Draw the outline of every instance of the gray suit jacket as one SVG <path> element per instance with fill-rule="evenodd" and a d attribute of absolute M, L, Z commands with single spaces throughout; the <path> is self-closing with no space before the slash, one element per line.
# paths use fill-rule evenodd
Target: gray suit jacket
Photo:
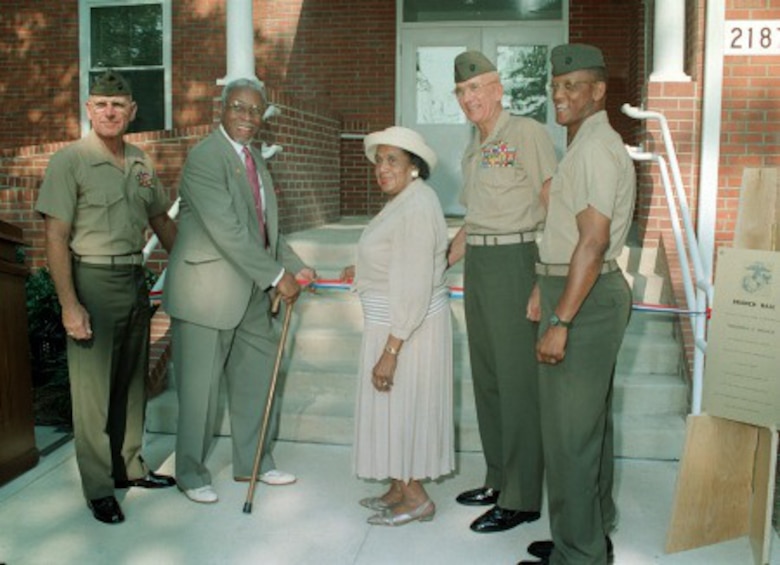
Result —
<path fill-rule="evenodd" d="M 236 328 L 246 310 L 254 284 L 262 290 L 268 290 L 283 267 L 294 275 L 305 265 L 278 232 L 278 209 L 272 179 L 259 150 L 251 148 L 263 184 L 266 209 L 266 225 L 269 242 L 268 250 L 263 248 L 252 192 L 243 163 L 221 131 L 217 129 L 192 149 L 184 165 L 179 192 L 181 198 L 177 238 L 169 261 L 164 290 L 163 304 L 166 311 L 173 317 L 197 324 L 222 330 Z"/>

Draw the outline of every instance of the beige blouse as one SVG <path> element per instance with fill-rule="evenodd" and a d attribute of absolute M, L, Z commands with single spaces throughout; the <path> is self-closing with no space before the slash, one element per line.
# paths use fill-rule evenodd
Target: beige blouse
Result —
<path fill-rule="evenodd" d="M 358 243 L 355 284 L 361 298 L 366 318 L 374 322 L 390 325 L 390 334 L 406 341 L 427 316 L 448 305 L 448 290 L 445 283 L 446 251 L 448 240 L 447 227 L 439 201 L 433 189 L 421 180 L 416 180 L 390 201 L 365 229 Z"/>

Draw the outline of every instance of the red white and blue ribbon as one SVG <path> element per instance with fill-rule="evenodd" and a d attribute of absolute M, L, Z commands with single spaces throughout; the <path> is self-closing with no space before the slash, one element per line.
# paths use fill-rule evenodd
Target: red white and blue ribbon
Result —
<path fill-rule="evenodd" d="M 712 311 L 695 311 L 670 305 L 654 304 L 639 302 L 632 303 L 632 310 L 639 312 L 663 314 L 674 314 L 684 316 L 697 316 L 706 315 L 709 320 Z M 326 290 L 349 291 L 353 288 L 351 280 L 331 279 L 318 279 L 315 281 L 310 281 L 298 280 L 299 284 L 306 289 L 315 292 L 318 290 Z M 450 298 L 457 299 L 462 299 L 464 296 L 464 289 L 460 286 L 449 286 Z M 162 297 L 162 290 L 150 292 L 150 298 L 158 300 Z"/>

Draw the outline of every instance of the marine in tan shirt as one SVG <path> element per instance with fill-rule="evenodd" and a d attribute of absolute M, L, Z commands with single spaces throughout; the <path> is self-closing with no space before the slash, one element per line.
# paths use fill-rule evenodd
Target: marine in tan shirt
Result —
<path fill-rule="evenodd" d="M 535 282 L 534 266 L 538 256 L 536 240 L 544 219 L 544 209 L 540 197 L 544 181 L 552 176 L 556 162 L 555 151 L 550 137 L 542 125 L 529 118 L 512 116 L 500 106 L 503 90 L 495 66 L 480 52 L 466 51 L 455 59 L 455 92 L 462 110 L 474 127 L 472 140 L 464 153 L 462 161 L 464 184 L 461 201 L 467 209 L 464 226 L 451 242 L 448 258 L 450 266 L 465 255 L 464 291 L 470 360 L 480 435 L 487 468 L 483 485 L 460 494 L 456 499 L 460 504 L 491 507 L 471 523 L 471 529 L 477 533 L 499 532 L 539 518 L 542 500 L 543 465 L 539 413 L 537 367 L 534 349 L 536 338 L 536 325 L 525 317 L 525 308 Z"/>
<path fill-rule="evenodd" d="M 557 123 L 567 128 L 568 148 L 550 184 L 548 213 L 540 247 L 541 262 L 537 267 L 541 306 L 530 304 L 528 310 L 541 320 L 537 349 L 542 434 L 552 541 L 537 541 L 528 546 L 528 552 L 542 560 L 521 563 L 568 565 L 605 564 L 611 561 L 613 549 L 609 535 L 616 526 L 617 512 L 612 494 L 614 469 L 613 454 L 612 398 L 614 369 L 631 308 L 631 291 L 615 260 L 623 247 L 633 215 L 636 186 L 634 166 L 618 133 L 611 127 L 605 110 L 608 72 L 600 49 L 586 44 L 566 44 L 552 49 L 552 91 Z"/>
<path fill-rule="evenodd" d="M 124 142 L 123 136 L 137 110 L 129 84 L 120 74 L 108 70 L 92 83 L 86 109 L 93 129 L 86 137 L 57 152 L 50 161 L 35 209 L 46 218 L 46 256 L 62 310 L 62 321 L 68 336 L 67 350 L 76 454 L 84 496 L 96 519 L 110 524 L 125 520 L 113 489 L 132 487 L 157 488 L 175 485 L 172 477 L 155 474 L 144 464 L 141 454 L 145 402 L 144 381 L 148 366 L 150 307 L 141 251 L 145 243 L 145 229 L 150 225 L 167 251 L 172 248 L 177 228 L 167 215 L 168 202 L 149 158 L 140 149 Z"/>

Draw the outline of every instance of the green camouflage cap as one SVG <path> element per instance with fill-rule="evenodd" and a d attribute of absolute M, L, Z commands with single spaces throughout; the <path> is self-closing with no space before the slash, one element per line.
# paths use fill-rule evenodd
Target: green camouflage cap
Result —
<path fill-rule="evenodd" d="M 93 80 L 90 89 L 90 95 L 107 96 L 133 96 L 129 82 L 121 75 L 117 71 L 109 70 L 98 76 Z"/>
<path fill-rule="evenodd" d="M 601 68 L 607 68 L 601 50 L 594 46 L 586 44 L 565 44 L 554 47 L 551 52 L 552 76 L 556 76 L 584 69 Z"/>
<path fill-rule="evenodd" d="M 454 63 L 454 79 L 455 83 L 459 83 L 464 82 L 476 76 L 490 72 L 494 72 L 497 70 L 494 64 L 482 53 L 478 51 L 465 51 L 457 56 Z"/>

